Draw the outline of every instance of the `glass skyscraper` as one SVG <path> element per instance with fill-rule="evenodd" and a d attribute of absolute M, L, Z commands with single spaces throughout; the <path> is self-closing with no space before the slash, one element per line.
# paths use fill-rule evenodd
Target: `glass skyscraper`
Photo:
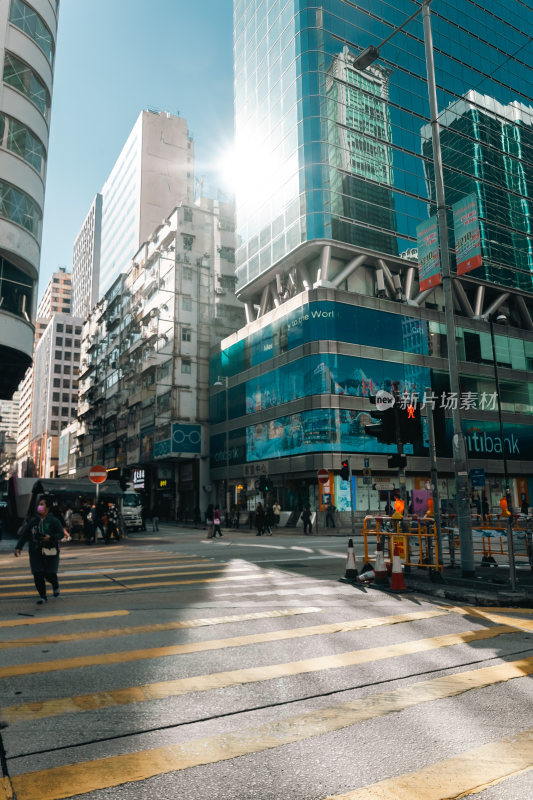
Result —
<path fill-rule="evenodd" d="M 382 445 L 364 431 L 370 419 L 369 395 L 395 385 L 422 398 L 427 387 L 439 401 L 450 392 L 443 287 L 420 283 L 419 264 L 427 259 L 417 235 L 435 214 L 434 173 L 422 20 L 419 14 L 380 48 L 379 57 L 363 69 L 357 58 L 370 44 L 376 47 L 422 6 L 413 0 L 359 0 L 234 0 L 236 150 L 242 160 L 237 192 L 236 294 L 245 303 L 248 325 L 224 341 L 212 358 L 212 384 L 224 375 L 228 383 L 211 396 L 211 465 L 215 487 L 229 475 L 233 501 L 244 488 L 249 505 L 256 501 L 254 476 L 268 472 L 273 492 L 285 508 L 320 507 L 329 499 L 346 511 L 350 491 L 338 475 L 341 459 L 349 455 L 355 475 L 356 506 L 375 509 L 381 500 L 363 479 L 363 470 L 372 469 L 374 483 L 400 481 L 388 466 L 387 454 L 396 452 L 396 445 Z M 533 264 L 532 260 L 533 102 L 533 8 L 521 1 L 432 0 L 431 9 L 437 90 L 451 252 L 460 384 L 461 417 L 471 467 L 485 469 L 487 501 L 499 507 L 503 451 L 507 454 L 515 504 L 533 500 Z M 455 489 L 451 452 L 452 428 L 449 403 L 437 440 L 443 498 L 453 504 Z M 418 497 L 429 479 L 426 437 L 407 446 L 407 489 Z M 456 271 L 455 241 L 468 244 L 473 211 L 479 220 L 479 251 L 474 262 Z M 495 397 L 495 364 L 498 369 L 504 436 L 501 440 Z M 317 490 L 316 469 L 329 470 L 327 489 Z M 491 343 L 489 319 L 495 323 L 495 351 Z"/>
<path fill-rule="evenodd" d="M 239 247 L 237 255 L 237 289 L 244 289 L 303 242 L 330 238 L 394 256 L 416 246 L 416 228 L 430 213 L 427 176 L 431 175 L 426 74 L 421 15 L 382 47 L 380 60 L 366 70 L 352 69 L 353 58 L 369 45 L 378 45 L 417 8 L 413 0 L 399 0 L 394 5 L 378 0 L 364 0 L 356 5 L 346 0 L 234 0 L 235 102 L 237 149 L 247 153 L 252 184 L 237 196 Z M 477 147 L 485 150 L 483 160 L 507 161 L 504 177 L 489 170 L 475 174 L 490 196 L 496 182 L 507 192 L 510 211 L 505 222 L 506 238 L 519 255 L 514 266 L 501 248 L 491 248 L 487 278 L 533 291 L 531 276 L 531 178 L 533 114 L 533 45 L 528 34 L 533 28 L 533 8 L 520 0 L 488 0 L 482 6 L 470 0 L 433 0 L 432 9 L 438 104 L 455 136 L 448 157 L 450 190 L 461 184 L 460 178 Z M 462 106 L 469 105 L 473 115 L 487 116 L 486 98 L 491 98 L 493 125 L 511 129 L 500 136 L 483 129 L 478 140 Z M 497 114 L 500 107 L 517 109 L 515 121 Z M 527 274 L 513 279 L 507 270 L 498 270 L 498 263 Z"/>

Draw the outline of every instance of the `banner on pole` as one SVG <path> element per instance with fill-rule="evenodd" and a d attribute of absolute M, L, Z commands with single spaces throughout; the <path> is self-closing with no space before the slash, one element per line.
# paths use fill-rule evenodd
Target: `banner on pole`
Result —
<path fill-rule="evenodd" d="M 482 252 L 477 197 L 474 192 L 452 205 L 453 213 L 457 270 L 457 276 L 467 273 L 482 265 Z"/>
<path fill-rule="evenodd" d="M 437 217 L 434 216 L 421 223 L 417 227 L 418 256 L 419 270 L 419 280 L 420 290 L 424 291 L 433 287 L 441 284 L 439 244 L 438 226 Z"/>

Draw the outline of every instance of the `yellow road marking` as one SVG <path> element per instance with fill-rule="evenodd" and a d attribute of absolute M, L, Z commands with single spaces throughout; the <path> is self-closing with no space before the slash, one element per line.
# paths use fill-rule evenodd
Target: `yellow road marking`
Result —
<path fill-rule="evenodd" d="M 170 553 L 166 555 L 144 558 L 138 554 L 134 556 L 123 556 L 123 551 L 117 552 L 117 560 L 112 560 L 108 558 L 108 552 L 102 554 L 102 559 L 87 559 L 77 555 L 67 554 L 62 549 L 60 564 L 76 565 L 83 569 L 97 568 L 101 566 L 116 567 L 117 563 L 121 565 L 133 565 L 137 564 L 160 565 L 174 562 L 181 564 L 203 562 L 213 562 L 213 557 L 203 557 L 199 556 L 181 557 L 178 555 Z M 0 569 L 0 573 L 5 570 L 20 569 L 20 564 L 28 560 L 23 557 L 28 554 L 23 551 L 23 555 L 18 559 L 15 559 L 11 554 L 9 562 L 1 564 Z"/>
<path fill-rule="evenodd" d="M 12 786 L 8 776 L 1 778 L 0 785 L 0 800 L 13 800 Z"/>
<path fill-rule="evenodd" d="M 250 575 L 227 576 L 219 578 L 211 578 L 180 581 L 163 581 L 139 584 L 127 586 L 111 582 L 107 586 L 89 587 L 80 586 L 72 589 L 61 589 L 62 594 L 75 593 L 102 592 L 108 593 L 112 592 L 129 591 L 145 588 L 151 588 L 169 586 L 178 586 L 192 584 L 217 582 L 226 581 L 239 581 L 264 579 L 266 577 L 275 577 L 277 573 L 268 573 L 270 572 L 261 573 L 255 572 Z M 0 593 L 0 597 L 27 597 L 28 591 L 24 592 L 4 592 Z"/>
<path fill-rule="evenodd" d="M 401 711 L 419 704 L 454 696 L 526 675 L 533 671 L 533 658 L 460 673 L 408 685 L 395 690 L 362 698 L 349 702 L 235 732 L 227 732 L 174 745 L 52 768 L 12 777 L 12 784 L 18 800 L 58 800 L 132 782 L 138 782 L 155 776 L 262 752 L 285 745 L 330 733 L 370 719 Z M 520 736 L 526 738 L 524 754 L 528 756 L 530 766 L 532 753 L 528 731 Z M 379 795 L 380 800 L 399 800 L 400 796 L 393 789 L 389 793 Z M 425 793 L 409 795 L 409 800 L 429 800 Z M 499 763 L 499 753 L 494 756 L 493 764 Z"/>
<path fill-rule="evenodd" d="M 315 607 L 299 608 L 265 611 L 211 618 L 203 618 L 156 624 L 108 629 L 66 634 L 57 634 L 39 637 L 30 637 L 1 642 L 0 649 L 13 648 L 35 645 L 102 638 L 113 638 L 119 636 L 174 630 L 190 629 L 205 626 L 216 625 L 262 619 L 307 614 L 320 612 L 322 609 Z M 69 618 L 56 617 L 51 619 L 61 620 Z"/>
<path fill-rule="evenodd" d="M 2 711 L 3 718 L 13 720 L 17 718 L 41 718 L 105 707 L 119 706 L 156 699 L 180 696 L 184 694 L 247 684 L 324 670 L 352 666 L 495 637 L 514 630 L 501 627 L 447 635 L 374 648 L 352 651 L 311 659 L 222 672 L 142 685 L 136 687 L 62 698 L 8 707 Z M 305 628 L 254 635 L 146 650 L 112 653 L 0 668 L 0 677 L 9 677 L 63 670 L 104 664 L 129 662 L 230 647 L 235 647 L 286 639 L 297 638 Z M 360 629 L 368 627 L 372 620 L 367 620 Z"/>
<path fill-rule="evenodd" d="M 354 791 L 330 797 L 326 800 L 384 800 L 389 797 L 398 800 L 448 800 L 478 793 L 510 777 L 532 769 L 533 751 L 533 727 L 502 740 L 478 747 L 455 756 L 435 763 L 418 771 L 391 778 Z"/>
<path fill-rule="evenodd" d="M 0 621 L 0 628 L 8 628 L 38 624 L 79 620 L 95 619 L 119 616 L 126 616 L 130 614 L 130 610 L 117 610 L 105 612 L 95 612 L 65 615 L 57 615 L 45 617 L 13 619 Z"/>
<path fill-rule="evenodd" d="M 108 574 L 102 574 L 97 577 L 90 577 L 83 575 L 63 577 L 59 574 L 61 581 L 61 588 L 66 585 L 73 584 L 89 584 L 107 581 L 120 581 L 124 583 L 128 581 L 151 578 L 178 576 L 199 575 L 225 571 L 230 572 L 247 572 L 252 570 L 253 566 L 248 567 L 244 566 L 233 566 L 228 564 L 224 564 L 219 566 L 211 565 L 206 565 L 200 570 L 169 570 L 158 573 L 150 573 L 146 575 L 142 571 L 125 573 L 121 572 L 115 572 Z M 26 586 L 31 580 L 31 585 L 34 585 L 29 576 L 26 578 L 14 578 L 8 579 L 15 582 L 5 588 L 16 588 L 19 586 Z M 263 572 L 259 569 L 253 569 L 258 576 Z"/>

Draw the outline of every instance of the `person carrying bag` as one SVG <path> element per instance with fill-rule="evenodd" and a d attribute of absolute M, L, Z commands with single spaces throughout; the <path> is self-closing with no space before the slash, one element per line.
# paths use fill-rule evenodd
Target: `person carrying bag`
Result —
<path fill-rule="evenodd" d="M 44 496 L 39 502 L 37 508 L 37 514 L 29 519 L 22 529 L 14 551 L 15 558 L 20 556 L 25 543 L 28 542 L 30 563 L 30 567 L 33 574 L 35 585 L 40 597 L 36 604 L 47 603 L 46 581 L 51 583 L 54 597 L 58 597 L 60 593 L 57 575 L 59 563 L 59 544 L 64 536 L 63 524 L 51 513 L 52 499 L 48 496 Z"/>

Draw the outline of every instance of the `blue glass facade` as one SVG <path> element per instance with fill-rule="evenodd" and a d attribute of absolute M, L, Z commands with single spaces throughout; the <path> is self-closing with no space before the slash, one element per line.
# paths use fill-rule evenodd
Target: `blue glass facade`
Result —
<path fill-rule="evenodd" d="M 302 242 L 323 239 L 344 242 L 396 257 L 416 245 L 416 226 L 432 214 L 432 164 L 429 137 L 426 74 L 421 17 L 416 18 L 382 48 L 380 60 L 363 72 L 353 67 L 354 56 L 369 45 L 377 45 L 411 14 L 415 5 L 409 0 L 398 0 L 394 5 L 378 0 L 364 0 L 357 5 L 347 0 L 234 0 L 236 146 L 249 154 L 249 171 L 255 185 L 237 194 L 239 247 L 237 253 L 237 290 L 242 289 Z M 449 204 L 473 191 L 479 199 L 484 263 L 473 276 L 532 293 L 533 247 L 533 44 L 529 34 L 533 27 L 533 8 L 519 0 L 487 0 L 482 5 L 470 0 L 433 0 L 432 11 L 438 103 L 441 114 L 445 179 Z"/>

